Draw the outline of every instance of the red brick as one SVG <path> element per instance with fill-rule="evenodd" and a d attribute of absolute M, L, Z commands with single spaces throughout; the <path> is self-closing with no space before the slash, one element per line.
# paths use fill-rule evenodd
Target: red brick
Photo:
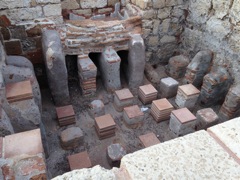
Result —
<path fill-rule="evenodd" d="M 182 92 L 188 96 L 199 94 L 200 92 L 196 87 L 191 84 L 187 84 L 185 85 L 179 86 L 179 88 Z"/>
<path fill-rule="evenodd" d="M 133 105 L 135 106 L 125 107 L 124 110 L 130 119 L 134 118 L 135 117 L 143 116 L 144 114 L 137 105 Z"/>
<path fill-rule="evenodd" d="M 26 51 L 24 52 L 24 56 L 28 59 L 34 64 L 42 64 L 44 63 L 43 58 L 44 58 L 43 56 L 42 49 L 34 49 L 36 50 Z"/>
<path fill-rule="evenodd" d="M 196 120 L 196 117 L 186 108 L 181 108 L 183 109 L 179 109 L 172 111 L 172 113 L 182 124 L 185 123 Z"/>
<path fill-rule="evenodd" d="M 1 28 L 1 32 L 4 40 L 9 40 L 11 37 L 10 30 L 7 28 L 3 28 L 5 27 Z"/>
<path fill-rule="evenodd" d="M 11 22 L 10 21 L 6 16 L 7 15 L 1 15 L 0 18 L 0 26 L 5 27 L 11 26 Z"/>
<path fill-rule="evenodd" d="M 43 152 L 43 148 L 42 143 L 40 129 L 35 129 L 37 130 L 33 130 L 15 134 L 11 135 L 5 137 L 4 146 L 5 158 L 10 158 L 21 155 L 25 154 L 26 155 L 35 155 Z"/>
<path fill-rule="evenodd" d="M 72 105 L 66 105 L 68 106 L 57 107 L 56 110 L 58 119 L 65 118 L 65 117 L 74 116 L 75 114 L 74 110 Z"/>
<path fill-rule="evenodd" d="M 98 117 L 95 118 L 96 123 L 99 129 L 100 130 L 101 130 L 111 127 L 116 126 L 116 124 L 114 120 L 110 114 L 106 114 L 106 115 Z"/>
<path fill-rule="evenodd" d="M 88 154 L 87 151 L 86 151 L 76 154 L 68 156 L 68 160 L 70 167 L 71 170 L 86 168 L 90 168 L 92 165 Z"/>
<path fill-rule="evenodd" d="M 125 100 L 133 98 L 133 96 L 129 89 L 121 89 L 123 90 L 119 90 L 115 91 L 115 93 L 120 101 L 123 100 Z"/>
<path fill-rule="evenodd" d="M 6 164 L 1 167 L 3 178 L 4 176 L 4 180 L 9 180 L 7 179 L 11 180 L 15 180 L 15 174 L 13 169 L 11 168 L 13 167 L 11 167 Z"/>
<path fill-rule="evenodd" d="M 6 51 L 7 55 L 21 55 L 23 51 L 22 50 L 22 46 L 20 40 L 16 40 L 16 39 L 14 40 L 4 41 Z"/>
<path fill-rule="evenodd" d="M 36 175 L 31 177 L 30 180 L 47 180 L 47 177 L 45 173 L 41 173 L 43 174 Z"/>
<path fill-rule="evenodd" d="M 153 132 L 143 135 L 139 136 L 140 141 L 141 141 L 144 146 L 145 147 L 149 147 L 160 143 L 160 142 L 159 140 Z"/>

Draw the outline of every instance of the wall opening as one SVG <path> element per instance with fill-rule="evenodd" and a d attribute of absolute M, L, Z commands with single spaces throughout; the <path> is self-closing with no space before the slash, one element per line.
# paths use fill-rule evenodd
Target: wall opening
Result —
<path fill-rule="evenodd" d="M 128 57 L 129 51 L 127 50 L 121 50 L 117 52 L 118 56 L 121 58 L 120 70 L 120 74 L 121 82 L 122 87 L 127 87 L 128 85 L 127 80 L 128 66 L 129 60 L 128 62 Z"/>
<path fill-rule="evenodd" d="M 78 77 L 78 68 L 77 64 L 78 56 L 76 55 L 66 55 L 65 59 L 66 63 L 67 70 L 68 76 L 68 83 L 70 88 L 73 84 L 75 84 L 79 82 Z"/>

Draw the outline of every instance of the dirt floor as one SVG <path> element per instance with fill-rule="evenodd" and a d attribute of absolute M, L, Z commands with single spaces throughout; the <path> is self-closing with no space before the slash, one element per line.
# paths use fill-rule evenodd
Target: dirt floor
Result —
<path fill-rule="evenodd" d="M 97 79 L 97 88 L 98 88 L 96 96 L 84 98 L 81 94 L 77 81 L 73 80 L 69 81 L 69 89 L 71 98 L 71 102 L 74 108 L 76 116 L 76 124 L 74 125 L 64 127 L 60 127 L 57 122 L 55 107 L 52 101 L 49 89 L 42 89 L 42 101 L 43 105 L 42 118 L 46 133 L 46 142 L 44 142 L 45 147 L 48 149 L 47 166 L 49 174 L 49 178 L 53 178 L 66 172 L 70 171 L 67 159 L 67 156 L 84 151 L 88 152 L 93 166 L 98 165 L 98 164 L 107 169 L 111 169 L 107 161 L 106 154 L 107 146 L 113 143 L 119 143 L 123 145 L 128 153 L 134 152 L 143 148 L 138 137 L 139 136 L 151 132 L 155 133 L 160 141 L 161 143 L 177 137 L 169 130 L 169 121 L 164 121 L 157 124 L 150 114 L 150 105 L 144 106 L 135 95 L 134 103 L 142 107 L 148 107 L 148 110 L 144 112 L 145 118 L 143 126 L 136 129 L 130 129 L 125 126 L 122 119 L 122 113 L 117 112 L 112 105 L 113 95 L 106 92 L 103 87 L 100 79 Z M 117 125 L 116 136 L 103 140 L 99 140 L 94 127 L 94 119 L 88 115 L 90 102 L 96 99 L 100 99 L 104 101 L 106 114 L 108 113 L 112 115 Z M 84 133 L 84 144 L 73 150 L 63 150 L 60 145 L 60 141 L 59 137 L 62 130 L 72 126 L 76 126 L 82 129 Z M 199 108 L 202 108 L 197 106 L 193 111 L 194 115 Z M 174 97 L 170 101 L 175 107 Z M 145 84 L 149 84 L 148 80 L 145 79 Z M 122 86 L 126 88 L 126 85 Z"/>

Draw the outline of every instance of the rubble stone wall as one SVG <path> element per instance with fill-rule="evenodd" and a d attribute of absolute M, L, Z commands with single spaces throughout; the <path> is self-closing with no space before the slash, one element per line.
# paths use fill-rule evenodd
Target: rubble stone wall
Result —
<path fill-rule="evenodd" d="M 235 82 L 239 82 L 239 78 L 236 78 L 240 75 L 239 69 L 240 61 L 239 63 L 240 55 L 240 0 L 231 0 L 227 1 L 217 0 L 204 0 L 200 1 L 194 0 L 189 0 L 188 9 L 188 15 L 186 19 L 186 23 L 182 37 L 181 41 L 182 43 L 180 48 L 185 50 L 191 57 L 195 54 L 200 50 L 208 49 L 214 52 L 214 64 L 226 67 L 230 72 L 233 78 L 235 78 Z"/>

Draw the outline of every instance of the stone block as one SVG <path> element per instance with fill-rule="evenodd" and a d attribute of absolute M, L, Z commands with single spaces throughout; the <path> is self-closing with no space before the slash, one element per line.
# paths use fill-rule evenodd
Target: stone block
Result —
<path fill-rule="evenodd" d="M 16 26 L 10 26 L 9 28 L 11 32 L 12 38 L 12 39 L 16 39 L 25 40 L 27 37 L 26 29 L 24 25 L 18 25 Z"/>
<path fill-rule="evenodd" d="M 160 143 L 160 142 L 156 135 L 154 134 L 156 133 L 150 132 L 152 133 L 148 133 L 144 135 L 139 136 L 139 138 L 144 147 L 146 148 Z"/>
<path fill-rule="evenodd" d="M 235 119 L 228 121 L 212 127 L 208 128 L 208 130 L 207 130 L 214 139 L 232 156 L 236 161 L 236 162 L 240 163 L 240 154 L 239 150 L 240 146 L 240 135 L 239 131 L 240 123 L 240 118 L 235 118 Z"/>
<path fill-rule="evenodd" d="M 46 67 L 46 71 L 48 79 L 49 85 L 53 99 L 56 105 L 65 105 L 69 103 L 69 96 L 67 71 L 65 59 L 65 55 L 63 53 L 61 41 L 58 32 L 54 30 L 45 30 L 43 31 L 42 40 L 42 44 L 43 50 L 44 60 Z"/>
<path fill-rule="evenodd" d="M 5 137 L 4 142 L 4 153 L 5 151 L 4 157 L 7 158 L 13 158 L 17 156 L 24 155 L 35 155 L 41 153 L 43 153 L 43 149 L 42 144 L 40 129 L 36 129 L 34 130 L 28 131 L 11 135 Z"/>
<path fill-rule="evenodd" d="M 80 2 L 81 8 L 85 9 L 86 8 L 102 8 L 106 6 L 107 6 L 108 0 L 91 0 L 93 1 L 85 0 L 80 0 Z"/>
<path fill-rule="evenodd" d="M 179 82 L 174 79 L 170 77 L 165 78 L 161 79 L 158 90 L 159 94 L 160 97 L 163 98 L 171 98 L 175 96 L 176 96 L 178 88 Z"/>
<path fill-rule="evenodd" d="M 165 7 L 165 0 L 153 0 L 153 8 L 161 8 Z"/>
<path fill-rule="evenodd" d="M 114 5 L 120 1 L 118 0 L 108 0 L 108 6 L 116 6 Z"/>
<path fill-rule="evenodd" d="M 212 126 L 217 124 L 219 119 L 218 115 L 210 108 L 206 108 L 204 109 L 198 110 L 196 114 L 197 121 L 196 122 L 196 130 L 206 129 Z"/>
<path fill-rule="evenodd" d="M 70 9 L 68 10 L 79 9 L 80 8 L 80 4 L 76 1 L 78 0 L 65 0 L 61 2 L 62 9 Z"/>
<path fill-rule="evenodd" d="M 187 108 L 184 108 L 180 109 L 172 111 L 170 121 L 169 127 L 172 132 L 178 136 L 180 136 L 188 134 L 194 132 L 194 130 L 196 122 L 196 118 Z"/>
<path fill-rule="evenodd" d="M 128 65 L 127 69 L 127 73 L 128 85 L 130 89 L 137 90 L 139 86 L 143 83 L 143 79 L 145 63 L 145 47 L 144 42 L 142 38 L 139 34 L 136 34 L 131 36 L 131 39 L 129 43 Z"/>
<path fill-rule="evenodd" d="M 127 154 L 125 149 L 123 148 L 121 144 L 112 144 L 107 147 L 107 156 L 108 162 L 110 166 L 119 167 L 120 165 L 120 164 L 122 157 L 126 155 Z"/>
<path fill-rule="evenodd" d="M 135 105 L 133 106 L 125 107 L 123 113 L 123 119 L 127 127 L 132 128 L 137 128 L 141 126 L 144 122 L 143 123 L 144 119 L 144 114 L 137 105 Z"/>
<path fill-rule="evenodd" d="M 179 108 L 187 107 L 189 109 L 193 109 L 195 106 L 199 97 L 200 92 L 196 87 L 191 84 L 187 84 L 178 87 L 177 95 L 175 101 Z"/>
<path fill-rule="evenodd" d="M 6 50 L 7 55 L 21 55 L 23 52 L 22 48 L 22 44 L 21 44 L 20 40 L 12 39 L 14 40 L 4 41 L 4 45 Z"/>
<path fill-rule="evenodd" d="M 120 64 L 121 60 L 116 51 L 111 47 L 106 47 L 102 53 L 100 59 L 100 69 L 104 85 L 107 90 L 108 91 L 113 92 L 113 91 L 121 88 L 120 73 Z"/>
<path fill-rule="evenodd" d="M 121 166 L 120 171 L 125 171 L 126 175 L 125 179 L 157 179 L 180 179 L 209 179 L 210 176 L 212 180 L 213 179 L 239 179 L 240 166 L 206 131 L 198 131 L 198 132 L 191 134 L 162 143 L 158 145 L 152 146 L 128 155 L 124 156 L 121 161 Z"/>
<path fill-rule="evenodd" d="M 105 114 L 105 108 L 104 103 L 100 100 L 95 100 L 91 102 L 90 107 L 90 113 L 93 118 L 97 117 L 102 116 Z"/>
<path fill-rule="evenodd" d="M 10 28 L 5 27 L 1 27 L 0 30 L 3 37 L 3 40 L 7 40 L 11 39 L 11 33 L 9 29 Z"/>
<path fill-rule="evenodd" d="M 92 165 L 91 161 L 87 152 L 88 151 L 86 151 L 72 155 L 68 156 L 68 160 L 71 172 L 73 170 L 85 168 L 90 168 Z"/>
<path fill-rule="evenodd" d="M 14 133 L 13 127 L 9 118 L 5 111 L 2 107 L 2 105 L 0 105 L 0 117 L 1 115 L 0 120 L 0 137 L 3 137 L 11 134 L 15 134 Z"/>
<path fill-rule="evenodd" d="M 134 96 L 132 94 L 129 89 L 121 89 L 123 90 L 119 90 L 115 91 L 114 96 L 114 106 L 116 110 L 120 112 L 123 111 L 123 108 L 129 106 L 133 105 Z"/>
<path fill-rule="evenodd" d="M 63 149 L 68 150 L 76 148 L 82 144 L 83 144 L 84 138 L 83 133 L 81 129 L 77 127 L 71 127 L 69 128 L 68 128 L 61 132 L 60 138 L 61 142 L 61 145 Z"/>
<path fill-rule="evenodd" d="M 47 17 L 50 16 L 60 16 L 62 15 L 62 11 L 61 4 L 47 4 L 49 5 L 45 5 L 43 8 L 44 15 Z"/>

